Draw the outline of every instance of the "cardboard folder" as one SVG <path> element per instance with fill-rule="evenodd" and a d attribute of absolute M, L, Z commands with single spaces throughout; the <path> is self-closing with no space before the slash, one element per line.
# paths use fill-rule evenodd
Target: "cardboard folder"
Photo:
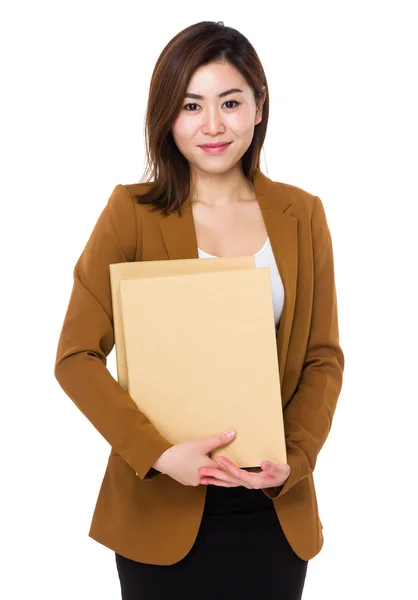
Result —
<path fill-rule="evenodd" d="M 254 256 L 249 257 L 230 257 L 208 258 L 203 260 L 197 259 L 185 259 L 150 261 L 140 261 L 119 263 L 110 265 L 110 276 L 111 286 L 116 357 L 118 382 L 124 390 L 128 392 L 128 383 L 124 336 L 120 300 L 120 280 L 180 275 L 237 269 L 256 269 Z"/>
<path fill-rule="evenodd" d="M 141 277 L 119 279 L 119 314 L 122 318 L 122 333 L 127 371 L 127 387 L 132 398 L 164 437 L 175 443 L 217 435 L 231 427 L 237 431 L 236 439 L 229 445 L 214 452 L 212 456 L 223 454 L 241 467 L 259 466 L 264 458 L 284 465 L 286 458 L 270 274 L 268 268 L 254 268 L 254 257 L 248 257 L 253 263 L 242 268 L 220 268 L 223 259 L 213 259 L 216 263 L 210 271 L 209 259 L 199 261 L 192 259 L 188 274 L 178 274 L 163 268 L 161 276 Z"/>

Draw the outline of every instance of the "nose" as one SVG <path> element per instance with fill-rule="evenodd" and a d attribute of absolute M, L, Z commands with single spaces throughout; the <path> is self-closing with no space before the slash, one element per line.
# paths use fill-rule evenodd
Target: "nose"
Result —
<path fill-rule="evenodd" d="M 220 132 L 224 131 L 225 129 L 222 112 L 216 108 L 209 108 L 204 112 L 203 110 L 202 134 L 216 135 Z"/>

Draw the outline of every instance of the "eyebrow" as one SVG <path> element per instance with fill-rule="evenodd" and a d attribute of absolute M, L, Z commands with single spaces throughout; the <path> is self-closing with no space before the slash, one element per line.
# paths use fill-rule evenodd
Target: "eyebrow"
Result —
<path fill-rule="evenodd" d="M 238 88 L 233 88 L 228 90 L 227 90 L 219 94 L 218 95 L 219 98 L 227 96 L 234 93 L 243 93 L 243 90 L 242 90 Z M 187 92 L 184 97 L 193 99 L 204 100 L 204 97 L 200 95 Z"/>

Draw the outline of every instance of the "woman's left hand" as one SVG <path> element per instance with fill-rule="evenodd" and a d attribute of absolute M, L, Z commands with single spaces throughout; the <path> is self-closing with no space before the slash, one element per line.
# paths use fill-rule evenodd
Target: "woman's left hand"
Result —
<path fill-rule="evenodd" d="M 246 470 L 238 467 L 224 456 L 218 456 L 215 460 L 220 466 L 220 468 L 206 467 L 199 468 L 199 472 L 201 477 L 200 484 L 210 484 L 225 487 L 234 487 L 243 486 L 249 489 L 261 489 L 282 486 L 289 476 L 291 470 L 289 465 L 274 464 L 267 461 L 263 461 L 260 468 Z"/>

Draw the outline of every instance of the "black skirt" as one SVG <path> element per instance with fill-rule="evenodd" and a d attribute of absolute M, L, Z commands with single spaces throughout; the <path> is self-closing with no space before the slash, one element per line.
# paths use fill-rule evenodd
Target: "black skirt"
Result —
<path fill-rule="evenodd" d="M 122 600 L 161 600 L 169 596 L 186 600 L 211 600 L 215 597 L 248 600 L 267 598 L 271 600 L 301 600 L 308 562 L 298 557 L 289 544 L 283 532 L 272 502 L 261 490 L 249 490 L 243 487 L 229 488 L 208 485 L 206 502 L 201 524 L 196 541 L 189 553 L 181 561 L 169 566 L 142 564 L 115 553 L 116 563 L 121 586 Z"/>

